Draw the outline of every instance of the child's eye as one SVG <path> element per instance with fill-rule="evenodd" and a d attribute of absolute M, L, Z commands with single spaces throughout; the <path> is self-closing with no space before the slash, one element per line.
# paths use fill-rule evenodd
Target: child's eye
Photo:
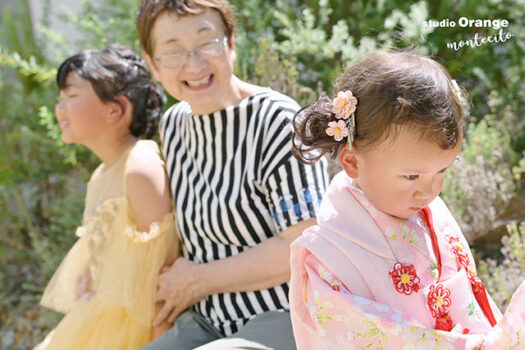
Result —
<path fill-rule="evenodd" d="M 416 180 L 419 176 L 420 175 L 405 175 L 405 178 L 410 181 Z"/>

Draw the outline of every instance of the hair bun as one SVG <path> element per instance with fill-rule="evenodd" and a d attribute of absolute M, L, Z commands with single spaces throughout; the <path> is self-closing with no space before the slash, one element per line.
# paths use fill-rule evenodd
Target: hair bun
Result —
<path fill-rule="evenodd" d="M 328 153 L 331 158 L 335 158 L 344 143 L 338 142 L 334 138 L 327 135 L 326 131 L 329 122 L 334 120 L 334 115 L 332 111 L 332 101 L 327 95 L 321 95 L 317 101 L 308 105 L 297 112 L 293 120 L 294 133 L 293 138 L 292 152 L 295 157 L 302 162 L 308 164 L 313 164 L 324 155 Z"/>

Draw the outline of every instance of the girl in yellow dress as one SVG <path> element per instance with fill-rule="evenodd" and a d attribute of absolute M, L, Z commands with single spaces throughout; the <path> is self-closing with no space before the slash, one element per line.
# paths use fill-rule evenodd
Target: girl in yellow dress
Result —
<path fill-rule="evenodd" d="M 177 247 L 167 174 L 156 143 L 138 137 L 151 137 L 156 131 L 164 100 L 158 88 L 152 81 L 143 61 L 132 51 L 120 45 L 112 45 L 100 50 L 86 50 L 67 59 L 58 69 L 57 82 L 61 92 L 55 111 L 64 142 L 82 144 L 94 152 L 102 161 L 88 183 L 83 222 L 75 233 L 79 238 L 56 271 L 45 290 L 40 304 L 66 314 L 62 321 L 35 349 L 139 349 L 161 334 L 168 325 L 151 328 L 156 307 L 155 302 L 156 278 L 162 266 L 172 263 L 176 257 Z"/>

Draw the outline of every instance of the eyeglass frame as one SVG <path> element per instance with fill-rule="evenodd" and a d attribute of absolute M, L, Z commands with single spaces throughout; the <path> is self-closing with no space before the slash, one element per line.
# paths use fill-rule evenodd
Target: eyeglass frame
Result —
<path fill-rule="evenodd" d="M 209 57 L 217 57 L 221 55 L 224 49 L 224 47 L 229 42 L 228 37 L 224 36 L 222 40 L 222 44 L 220 51 L 215 55 L 204 54 L 200 51 L 204 45 L 210 44 L 211 42 L 217 43 L 221 42 L 221 38 L 216 38 L 199 45 L 194 48 L 190 50 L 170 50 L 159 55 L 154 57 L 155 61 L 167 68 L 178 68 L 182 67 L 187 63 L 188 59 L 193 55 L 202 59 Z M 181 60 L 181 63 L 177 65 L 167 65 L 161 61 L 162 57 L 174 52 L 184 53 L 184 60 Z"/>

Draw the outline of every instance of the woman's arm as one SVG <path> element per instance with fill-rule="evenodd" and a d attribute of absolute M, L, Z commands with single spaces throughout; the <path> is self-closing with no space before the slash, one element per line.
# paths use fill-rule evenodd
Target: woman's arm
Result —
<path fill-rule="evenodd" d="M 302 233 L 304 229 L 316 223 L 315 218 L 310 218 L 289 227 L 276 236 L 269 239 L 240 254 L 223 259 L 204 264 L 197 264 L 179 257 L 170 268 L 165 268 L 158 281 L 159 287 L 156 299 L 167 301 L 154 320 L 154 324 L 159 324 L 166 320 L 173 322 L 182 311 L 210 294 L 257 290 L 271 287 L 287 282 L 290 277 L 290 243 Z"/>

